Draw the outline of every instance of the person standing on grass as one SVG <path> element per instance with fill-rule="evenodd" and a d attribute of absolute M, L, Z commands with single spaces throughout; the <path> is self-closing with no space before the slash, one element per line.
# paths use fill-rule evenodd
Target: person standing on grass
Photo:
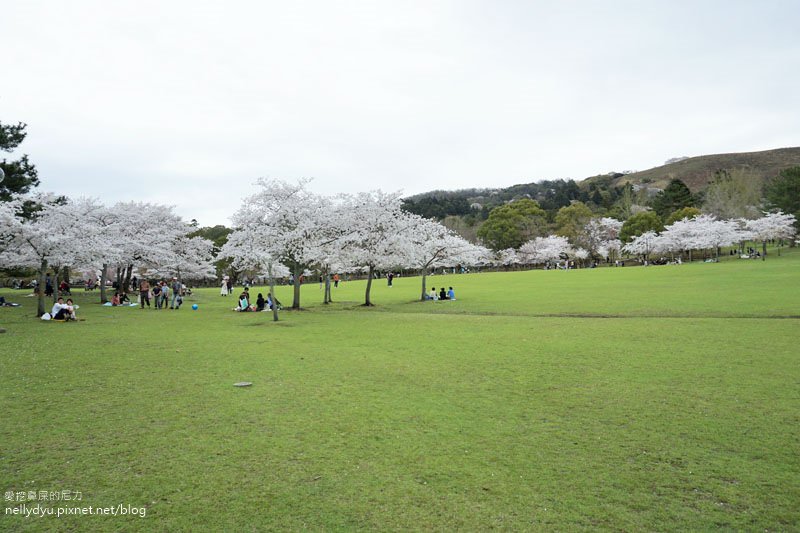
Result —
<path fill-rule="evenodd" d="M 388 286 L 391 287 L 392 287 L 393 280 L 394 276 L 394 273 L 391 272 L 387 274 L 387 278 Z"/>
<path fill-rule="evenodd" d="M 340 279 L 338 274 L 334 274 L 333 278 L 334 284 L 334 288 L 338 288 L 339 280 Z"/>
<path fill-rule="evenodd" d="M 156 282 L 153 287 L 153 293 L 155 308 L 156 310 L 160 309 L 161 286 L 159 282 Z"/>
<path fill-rule="evenodd" d="M 149 298 L 150 290 L 150 282 L 146 279 L 142 279 L 139 284 L 140 296 L 140 301 L 141 307 L 143 310 L 146 302 L 148 308 L 150 308 L 150 296 Z"/>
<path fill-rule="evenodd" d="M 181 296 L 181 292 L 182 288 L 181 282 L 178 281 L 177 277 L 172 277 L 172 298 L 171 302 L 170 309 L 177 309 L 176 303 L 178 298 Z"/>
<path fill-rule="evenodd" d="M 160 308 L 162 307 L 166 310 L 170 292 L 169 285 L 163 279 L 160 284 L 161 288 L 160 294 L 161 298 L 161 303 Z"/>

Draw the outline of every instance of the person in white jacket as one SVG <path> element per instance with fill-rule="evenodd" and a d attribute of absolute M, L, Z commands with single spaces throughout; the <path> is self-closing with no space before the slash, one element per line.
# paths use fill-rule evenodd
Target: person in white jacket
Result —
<path fill-rule="evenodd" d="M 70 298 L 65 304 L 63 298 L 58 298 L 51 311 L 51 315 L 54 320 L 75 320 L 76 318 L 74 305 Z"/>

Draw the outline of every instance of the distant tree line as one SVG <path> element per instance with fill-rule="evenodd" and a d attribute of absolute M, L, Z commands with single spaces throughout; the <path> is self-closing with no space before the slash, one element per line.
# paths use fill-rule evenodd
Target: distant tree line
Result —
<path fill-rule="evenodd" d="M 631 184 L 615 185 L 622 173 L 613 173 L 595 177 L 589 182 L 580 185 L 573 180 L 550 180 L 498 189 L 469 189 L 457 191 L 436 191 L 408 198 L 403 201 L 404 210 L 424 217 L 438 220 L 471 241 L 480 241 L 496 250 L 516 247 L 533 236 L 543 236 L 551 232 L 572 239 L 590 218 L 610 217 L 625 223 L 619 236 L 625 242 L 648 231 L 658 232 L 677 221 L 704 213 L 723 219 L 753 219 L 761 217 L 764 212 L 777 210 L 800 217 L 800 166 L 785 169 L 765 183 L 759 174 L 748 168 L 719 169 L 705 190 L 694 194 L 681 179 L 672 179 L 664 189 Z"/>

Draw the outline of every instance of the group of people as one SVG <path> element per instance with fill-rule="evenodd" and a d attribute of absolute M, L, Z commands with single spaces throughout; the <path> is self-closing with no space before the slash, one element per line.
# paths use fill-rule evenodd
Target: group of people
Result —
<path fill-rule="evenodd" d="M 335 288 L 338 288 L 339 284 L 340 278 L 338 274 L 334 274 L 331 278 L 333 282 Z M 321 290 L 324 286 L 325 282 L 325 276 L 321 275 L 320 274 L 318 278 L 319 282 L 319 287 Z"/>
<path fill-rule="evenodd" d="M 273 309 L 273 300 L 271 294 L 268 294 L 266 300 L 261 292 L 258 295 L 255 304 L 251 304 L 249 289 L 246 287 L 239 297 L 239 301 L 238 306 L 233 310 L 239 312 L 259 312 Z M 279 310 L 281 307 L 279 301 L 275 300 L 275 305 L 277 305 Z"/>
<path fill-rule="evenodd" d="M 438 300 L 456 300 L 455 293 L 453 287 L 450 287 L 447 291 L 443 286 L 437 294 L 435 287 L 432 287 L 430 293 L 426 297 L 427 300 L 437 301 Z"/>
<path fill-rule="evenodd" d="M 730 255 L 739 255 L 740 258 L 745 259 L 752 259 L 761 258 L 761 252 L 752 247 L 748 247 L 746 254 L 744 249 L 740 250 L 733 249 L 730 251 Z"/>
<path fill-rule="evenodd" d="M 45 282 L 45 296 L 49 297 L 53 296 L 54 292 L 54 287 L 53 282 L 49 274 L 47 274 Z M 61 294 L 71 295 L 71 288 L 69 282 L 63 279 L 59 284 L 59 290 Z"/>
<path fill-rule="evenodd" d="M 220 296 L 227 296 L 232 294 L 233 284 L 231 279 L 227 276 L 225 276 L 222 281 Z"/>
<path fill-rule="evenodd" d="M 130 301 L 127 295 L 124 291 L 122 292 L 117 291 L 112 298 L 111 303 L 112 306 L 130 305 Z"/>
<path fill-rule="evenodd" d="M 169 302 L 169 309 L 178 310 L 183 303 L 184 285 L 174 276 L 170 285 L 164 279 L 156 283 L 151 287 L 149 281 L 144 279 L 139 282 L 139 291 L 141 308 L 144 309 L 145 303 L 149 309 L 151 305 L 151 298 L 154 299 L 155 309 L 166 309 Z"/>
<path fill-rule="evenodd" d="M 53 307 L 50 314 L 50 318 L 54 320 L 72 321 L 77 320 L 76 313 L 77 306 L 73 302 L 71 298 L 64 301 L 63 297 L 59 297 Z"/>

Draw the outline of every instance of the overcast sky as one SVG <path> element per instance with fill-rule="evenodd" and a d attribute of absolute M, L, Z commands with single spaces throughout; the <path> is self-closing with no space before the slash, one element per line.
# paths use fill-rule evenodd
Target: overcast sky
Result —
<path fill-rule="evenodd" d="M 0 71 L 0 122 L 27 122 L 29 135 L 15 155 L 27 152 L 40 171 L 41 190 L 97 197 L 106 202 L 136 199 L 176 205 L 180 215 L 207 225 L 226 223 L 258 177 L 313 178 L 312 187 L 322 193 L 402 189 L 407 195 L 430 190 L 504 186 L 551 178 L 582 178 L 607 171 L 652 168 L 673 157 L 800 146 L 800 1 L 435 1 L 264 1 L 240 2 L 162 1 L 8 1 L 0 4 L 3 67 Z"/>

